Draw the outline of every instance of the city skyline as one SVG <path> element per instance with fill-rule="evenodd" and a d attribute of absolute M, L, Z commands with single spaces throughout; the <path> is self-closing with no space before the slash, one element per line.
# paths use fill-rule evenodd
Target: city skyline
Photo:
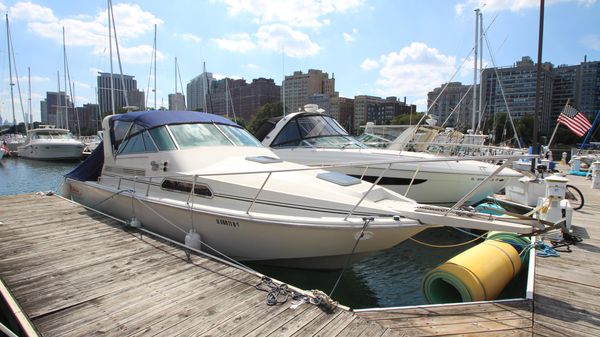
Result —
<path fill-rule="evenodd" d="M 168 105 L 168 95 L 175 92 L 174 58 L 177 57 L 184 88 L 178 83 L 178 92 L 185 94 L 185 85 L 202 72 L 202 62 L 216 79 L 225 78 L 252 80 L 260 77 L 271 78 L 280 86 L 285 75 L 319 69 L 335 77 L 336 89 L 343 98 L 363 95 L 407 97 L 407 102 L 418 106 L 418 111 L 426 110 L 427 92 L 450 80 L 471 83 L 473 78 L 473 59 L 466 59 L 474 42 L 474 7 L 483 8 L 484 26 L 489 26 L 483 64 L 493 67 L 487 45 L 494 51 L 492 55 L 497 67 L 511 66 L 523 56 L 537 57 L 539 1 L 488 1 L 484 4 L 469 0 L 436 2 L 436 9 L 429 4 L 359 1 L 322 1 L 284 2 L 263 0 L 250 3 L 231 0 L 201 2 L 183 1 L 170 4 L 148 1 L 112 2 L 124 74 L 135 76 L 139 89 L 146 93 L 148 106 L 154 106 L 151 96 L 154 79 L 150 77 L 154 28 L 157 23 L 157 105 Z M 56 71 L 63 82 L 62 26 L 65 26 L 67 55 L 71 81 L 75 83 L 75 105 L 94 103 L 97 72 L 110 72 L 105 1 L 73 2 L 43 2 L 1 1 L 0 8 L 9 15 L 11 33 L 24 107 L 27 112 L 27 66 L 31 67 L 33 120 L 40 120 L 39 102 L 48 91 L 56 92 L 58 88 Z M 587 56 L 588 61 L 600 61 L 600 29 L 594 23 L 600 12 L 596 0 L 547 1 L 545 8 L 543 61 L 555 64 L 579 64 Z M 0 113 L 3 119 L 12 120 L 8 80 L 8 64 L 6 52 L 6 28 L 3 24 L 2 59 L 0 98 Z M 17 122 L 23 121 L 15 85 Z M 113 72 L 118 74 L 118 63 L 114 62 Z"/>

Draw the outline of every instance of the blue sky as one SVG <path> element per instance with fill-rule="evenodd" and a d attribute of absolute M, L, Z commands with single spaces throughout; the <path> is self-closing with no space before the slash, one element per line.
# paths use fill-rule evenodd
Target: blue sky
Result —
<path fill-rule="evenodd" d="M 115 21 L 124 74 L 136 76 L 140 90 L 152 89 L 154 81 L 150 73 L 154 28 L 157 23 L 157 105 L 167 105 L 167 95 L 175 91 L 174 58 L 178 58 L 183 85 L 202 72 L 202 62 L 217 77 L 243 78 L 248 81 L 260 77 L 273 78 L 279 85 L 284 75 L 299 70 L 320 69 L 336 77 L 336 90 L 343 96 L 367 95 L 407 97 L 407 102 L 417 104 L 420 111 L 426 110 L 426 93 L 450 80 L 473 83 L 471 52 L 474 42 L 474 8 L 482 8 L 485 27 L 491 24 L 486 34 L 492 54 L 485 46 L 484 64 L 510 67 L 524 55 L 537 59 L 539 0 L 455 0 L 420 1 L 314 0 L 221 0 L 201 1 L 187 0 L 161 1 L 141 0 L 123 1 L 113 0 Z M 39 120 L 39 101 L 45 97 L 45 92 L 58 90 L 57 70 L 64 91 L 62 27 L 66 30 L 66 47 L 71 80 L 74 84 L 76 106 L 95 101 L 96 76 L 98 71 L 110 72 L 106 1 L 97 0 L 71 1 L 0 1 L 0 9 L 9 15 L 15 58 L 24 107 L 27 112 L 27 67 L 31 67 L 32 107 L 34 120 Z M 586 54 L 588 61 L 600 61 L 600 7 L 596 0 L 546 0 L 545 12 L 543 60 L 556 64 L 579 64 Z M 0 116 L 12 122 L 5 24 L 2 23 L 0 43 Z M 15 85 L 17 120 L 23 121 Z M 154 106 L 152 94 L 147 103 Z M 118 73 L 118 65 L 115 61 L 113 70 Z"/>

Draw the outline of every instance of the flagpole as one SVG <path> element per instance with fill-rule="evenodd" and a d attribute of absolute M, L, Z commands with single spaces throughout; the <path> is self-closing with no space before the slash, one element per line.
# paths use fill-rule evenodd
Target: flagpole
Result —
<path fill-rule="evenodd" d="M 552 142 L 554 138 L 556 132 L 560 124 L 557 120 L 556 126 L 549 141 L 547 145 L 548 150 L 549 149 Z M 570 99 L 569 97 L 566 103 L 561 112 L 567 107 L 570 101 Z"/>
<path fill-rule="evenodd" d="M 600 110 L 599 110 L 596 115 L 596 116 L 592 125 L 588 131 L 586 136 L 579 150 L 580 153 L 585 144 L 591 135 L 598 121 L 600 114 Z"/>

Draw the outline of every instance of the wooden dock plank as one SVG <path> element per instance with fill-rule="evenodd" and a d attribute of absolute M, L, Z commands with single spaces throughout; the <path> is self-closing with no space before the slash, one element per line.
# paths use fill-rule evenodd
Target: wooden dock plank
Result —
<path fill-rule="evenodd" d="M 190 260 L 181 248 L 124 228 L 121 223 L 88 210 L 61 198 L 36 195 L 0 196 L 0 237 L 4 238 L 0 250 L 0 276 L 12 290 L 25 312 L 44 336 L 87 336 L 96 334 L 124 336 L 222 334 L 250 334 L 260 331 L 281 335 L 316 336 L 320 330 L 331 332 L 363 333 L 370 336 L 395 335 L 379 325 L 374 325 L 350 312 L 340 309 L 329 315 L 309 303 L 294 309 L 289 308 L 290 303 L 273 307 L 265 305 L 266 293 L 256 290 L 254 286 L 260 281 L 259 277 L 205 257 L 192 255 Z M 33 210 L 23 215 L 23 209 Z"/>

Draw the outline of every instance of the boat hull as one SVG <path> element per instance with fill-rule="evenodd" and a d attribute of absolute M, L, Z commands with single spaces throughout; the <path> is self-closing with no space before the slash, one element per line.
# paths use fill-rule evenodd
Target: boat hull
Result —
<path fill-rule="evenodd" d="M 79 143 L 34 143 L 30 144 L 24 145 L 18 147 L 18 153 L 19 157 L 42 160 L 77 160 L 81 158 L 84 146 Z"/>
<path fill-rule="evenodd" d="M 269 264 L 291 267 L 314 269 L 337 269 L 377 251 L 392 247 L 427 228 L 413 220 L 375 220 L 369 224 L 362 238 L 353 248 L 363 228 L 364 222 L 360 217 L 353 217 L 346 220 L 342 217 L 332 217 L 324 214 L 320 217 L 278 217 L 263 213 L 258 213 L 214 207 L 198 203 L 192 206 L 183 201 L 165 198 L 154 198 L 121 190 L 94 182 L 85 182 L 67 179 L 68 192 L 74 201 L 124 220 L 128 220 L 134 217 L 147 229 L 180 242 L 184 242 L 186 233 L 193 229 L 200 234 L 203 250 L 213 253 L 218 251 L 239 261 L 264 261 Z M 215 204 L 224 203 L 219 200 L 210 200 Z"/>
<path fill-rule="evenodd" d="M 397 152 L 381 150 L 343 150 L 327 149 L 286 148 L 273 150 L 279 157 L 285 160 L 312 166 L 319 166 L 325 164 L 332 164 L 345 165 L 349 163 L 381 162 L 395 160 L 425 160 L 421 162 L 395 163 L 390 166 L 383 164 L 363 164 L 352 166 L 339 166 L 328 169 L 357 177 L 373 183 L 383 174 L 382 178 L 377 184 L 396 192 L 420 203 L 444 206 L 451 206 L 461 199 L 495 170 L 497 166 L 486 163 L 471 161 L 455 162 L 451 161 L 443 162 L 427 162 L 426 159 L 435 157 L 422 154 L 401 155 Z M 491 178 L 466 200 L 465 205 L 472 205 L 499 191 L 511 181 L 519 179 L 522 175 L 510 169 L 505 169 L 496 176 Z"/>

